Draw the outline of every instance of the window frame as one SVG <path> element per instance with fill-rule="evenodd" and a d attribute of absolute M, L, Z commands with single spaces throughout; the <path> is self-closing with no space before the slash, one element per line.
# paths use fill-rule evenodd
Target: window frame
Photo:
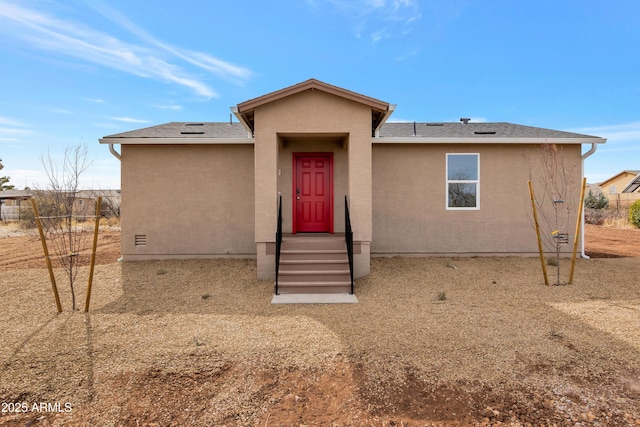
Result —
<path fill-rule="evenodd" d="M 480 153 L 446 153 L 445 160 L 446 165 L 445 170 L 445 210 L 462 210 L 466 211 L 471 210 L 480 210 Z M 462 180 L 449 180 L 449 162 L 450 156 L 464 156 L 462 155 L 471 156 L 476 156 L 477 175 L 476 179 Z M 476 194 L 475 206 L 471 207 L 455 207 L 449 206 L 449 184 L 475 184 Z"/>

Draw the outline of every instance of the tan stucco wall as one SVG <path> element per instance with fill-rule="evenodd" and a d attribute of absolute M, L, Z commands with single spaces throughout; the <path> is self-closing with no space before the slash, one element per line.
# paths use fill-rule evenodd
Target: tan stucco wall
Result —
<path fill-rule="evenodd" d="M 346 171 L 344 170 L 345 158 L 340 151 L 334 148 L 338 165 L 334 164 L 334 184 L 338 184 L 333 193 L 341 201 L 333 204 L 337 213 L 344 207 L 342 201 L 345 189 L 350 201 L 351 215 L 355 240 L 367 242 L 371 241 L 371 111 L 370 107 L 318 90 L 308 90 L 255 108 L 255 216 L 256 220 L 255 239 L 257 243 L 274 242 L 277 214 L 277 195 L 280 190 L 285 200 L 285 191 L 290 191 L 290 175 L 283 178 L 286 169 L 292 168 L 287 144 L 281 147 L 282 138 L 295 138 L 300 141 L 306 137 L 324 137 L 329 139 L 339 135 L 345 138 L 347 155 L 346 160 Z M 273 276 L 273 260 L 258 249 L 258 275 L 265 278 Z M 369 273 L 369 260 L 359 257 L 357 271 Z M 336 213 L 334 227 L 338 232 L 341 219 Z M 292 144 L 292 151 L 301 151 Z M 290 206 L 288 222 L 290 230 Z"/>
<path fill-rule="evenodd" d="M 496 254 L 537 253 L 537 242 L 532 220 L 531 205 L 528 189 L 529 169 L 526 157 L 528 152 L 535 160 L 539 154 L 536 146 L 494 144 L 486 145 L 451 144 L 447 145 L 404 144 L 373 144 L 373 240 L 371 246 L 371 254 Z M 446 209 L 446 153 L 480 153 L 480 209 L 464 211 Z M 581 180 L 581 160 L 580 145 L 563 147 L 567 170 L 571 170 L 576 190 L 568 197 L 574 213 L 568 228 L 572 239 L 579 205 L 579 187 Z M 539 170 L 533 174 L 539 177 Z"/>
<path fill-rule="evenodd" d="M 122 252 L 125 260 L 164 258 L 186 258 L 223 256 L 227 255 L 252 256 L 256 251 L 254 240 L 254 162 L 253 145 L 123 145 L 121 156 L 122 190 Z M 135 246 L 135 235 L 146 235 L 146 246 Z"/>

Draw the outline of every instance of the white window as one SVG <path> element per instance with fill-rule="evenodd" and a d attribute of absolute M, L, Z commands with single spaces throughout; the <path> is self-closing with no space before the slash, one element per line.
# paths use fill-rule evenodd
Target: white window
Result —
<path fill-rule="evenodd" d="M 479 179 L 480 175 L 479 170 L 479 154 L 458 153 L 454 154 L 447 154 L 446 170 L 447 200 L 446 209 L 451 210 L 476 210 L 480 208 Z"/>

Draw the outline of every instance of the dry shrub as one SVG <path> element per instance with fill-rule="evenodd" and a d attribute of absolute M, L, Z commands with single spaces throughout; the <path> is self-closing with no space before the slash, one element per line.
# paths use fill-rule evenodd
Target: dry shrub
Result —
<path fill-rule="evenodd" d="M 584 212 L 585 223 L 589 224 L 598 225 L 603 225 L 607 212 L 606 210 L 602 209 L 587 208 L 586 207 Z"/>
<path fill-rule="evenodd" d="M 116 217 L 110 217 L 106 218 L 102 217 L 100 221 L 100 225 L 115 228 L 119 228 L 120 226 L 120 219 Z"/>
<path fill-rule="evenodd" d="M 608 210 L 607 211 L 602 225 L 617 228 L 630 228 L 632 227 L 628 217 L 624 211 Z"/>
<path fill-rule="evenodd" d="M 584 212 L 585 218 L 585 223 L 589 224 L 606 226 L 616 228 L 630 228 L 631 226 L 628 218 L 625 212 L 612 209 L 599 209 L 585 208 Z"/>
<path fill-rule="evenodd" d="M 631 204 L 631 205 L 629 209 L 628 216 L 629 223 L 636 227 L 640 227 L 640 200 L 638 200 Z"/>

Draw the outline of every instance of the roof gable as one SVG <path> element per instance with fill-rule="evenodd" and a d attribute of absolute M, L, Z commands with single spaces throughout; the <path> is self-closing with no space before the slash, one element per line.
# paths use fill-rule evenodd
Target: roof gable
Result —
<path fill-rule="evenodd" d="M 237 105 L 235 112 L 239 119 L 244 121 L 252 132 L 254 129 L 254 113 L 255 109 L 266 104 L 298 94 L 305 91 L 312 91 L 317 90 L 355 102 L 359 103 L 371 108 L 373 129 L 377 128 L 386 118 L 390 106 L 389 103 L 335 86 L 323 82 L 312 78 L 303 82 L 261 96 L 244 102 Z"/>
<path fill-rule="evenodd" d="M 634 177 L 639 174 L 640 174 L 640 170 L 623 170 L 615 175 L 603 181 L 598 184 L 600 186 L 606 186 L 607 184 L 620 178 L 624 175 L 630 175 Z"/>
<path fill-rule="evenodd" d="M 385 111 L 390 107 L 388 103 L 332 85 L 323 82 L 312 78 L 303 82 L 284 88 L 238 104 L 238 111 L 242 113 L 246 111 L 254 109 L 262 105 L 281 99 L 288 97 L 307 90 L 319 90 L 369 106 L 373 109 L 381 111 Z"/>

